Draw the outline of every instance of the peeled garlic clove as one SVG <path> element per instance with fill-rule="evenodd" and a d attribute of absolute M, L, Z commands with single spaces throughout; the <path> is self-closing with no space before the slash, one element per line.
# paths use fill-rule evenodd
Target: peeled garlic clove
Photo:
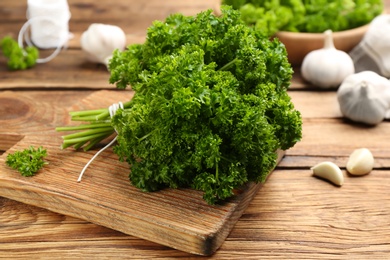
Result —
<path fill-rule="evenodd" d="M 313 170 L 313 175 L 327 180 L 335 184 L 336 185 L 341 186 L 344 182 L 344 177 L 339 167 L 335 164 L 331 162 L 325 161 L 327 162 L 322 162 L 312 167 L 311 170 Z"/>
<path fill-rule="evenodd" d="M 369 173 L 372 171 L 374 164 L 374 158 L 371 152 L 366 148 L 360 148 L 362 149 L 357 149 L 353 151 L 348 160 L 346 167 L 348 172 L 353 175 L 364 175 Z"/>

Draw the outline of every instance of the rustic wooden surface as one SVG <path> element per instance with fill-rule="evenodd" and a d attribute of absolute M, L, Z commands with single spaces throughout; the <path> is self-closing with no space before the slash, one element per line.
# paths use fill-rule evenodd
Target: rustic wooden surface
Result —
<path fill-rule="evenodd" d="M 390 157 L 389 146 L 390 126 L 388 120 L 373 128 L 352 123 L 342 118 L 338 109 L 335 91 L 318 91 L 315 87 L 307 86 L 301 79 L 297 68 L 290 93 L 296 106 L 303 115 L 303 140 L 288 152 L 278 167 L 254 198 L 221 247 L 210 259 L 387 259 L 390 254 L 390 178 Z M 8 72 L 5 66 L 4 59 L 0 58 L 0 150 L 6 151 L 23 138 L 31 135 L 43 137 L 56 126 L 69 121 L 63 110 L 81 103 L 93 104 L 93 97 L 102 89 L 114 95 L 122 94 L 107 83 L 108 74 L 103 66 L 91 64 L 84 60 L 77 39 L 91 22 L 102 22 L 120 25 L 128 35 L 129 42 L 139 42 L 143 40 L 145 29 L 152 20 L 162 18 L 168 13 L 178 11 L 192 14 L 209 7 L 213 7 L 215 3 L 207 0 L 195 1 L 141 1 L 116 0 L 111 2 L 86 0 L 68 0 L 72 13 L 70 28 L 75 35 L 68 49 L 48 64 L 39 65 L 32 70 L 21 72 Z M 183 258 L 188 259 L 204 258 L 179 251 L 82 220 L 0 197 L 0 257 L 6 259 L 14 258 L 51 259 L 96 259 L 100 258 L 159 259 Z M 0 37 L 7 35 L 15 36 L 25 20 L 25 0 L 1 0 L 0 5 Z M 352 177 L 345 172 L 346 159 L 354 148 L 368 147 L 376 158 L 374 170 L 368 176 Z M 310 167 L 323 160 L 330 160 L 341 166 L 346 178 L 344 185 L 340 188 L 313 177 Z"/>

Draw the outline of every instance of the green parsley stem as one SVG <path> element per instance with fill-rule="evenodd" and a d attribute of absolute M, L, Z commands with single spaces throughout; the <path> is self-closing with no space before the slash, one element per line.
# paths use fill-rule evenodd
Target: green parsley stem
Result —
<path fill-rule="evenodd" d="M 84 142 L 80 142 L 74 145 L 73 146 L 75 150 L 76 148 L 76 150 L 80 148 L 87 143 L 89 142 L 87 141 L 82 141 Z M 71 146 L 72 145 L 68 145 L 67 147 Z M 65 148 L 63 147 L 62 147 L 63 149 Z"/>
<path fill-rule="evenodd" d="M 231 68 L 238 60 L 236 57 L 235 59 L 234 59 L 226 64 L 218 70 L 222 71 L 227 70 Z"/>
<path fill-rule="evenodd" d="M 108 119 L 110 116 L 109 112 L 108 110 L 96 116 L 95 119 L 98 120 Z"/>
<path fill-rule="evenodd" d="M 219 172 L 218 167 L 219 165 L 217 160 L 215 160 L 216 175 L 215 179 L 216 179 L 218 183 L 220 183 L 219 178 Z"/>
<path fill-rule="evenodd" d="M 72 111 L 68 113 L 73 117 L 84 116 L 98 115 L 102 113 L 107 111 L 107 109 L 99 109 L 95 110 L 90 110 L 76 111 Z"/>
<path fill-rule="evenodd" d="M 100 133 L 108 132 L 108 131 L 112 132 L 113 131 L 113 127 L 109 126 L 109 127 L 100 128 L 88 130 L 71 134 L 64 136 L 63 137 L 64 140 L 67 140 L 76 138 L 81 137 L 88 136 Z"/>
<path fill-rule="evenodd" d="M 56 131 L 73 131 L 89 129 L 104 128 L 111 126 L 111 123 L 107 122 L 108 123 L 99 123 L 81 124 L 76 126 L 72 126 L 58 127 L 57 126 Z"/>
<path fill-rule="evenodd" d="M 97 116 L 85 116 L 83 117 L 74 117 L 70 119 L 73 121 L 75 121 L 96 122 L 102 123 L 109 122 L 109 117 L 104 120 L 99 120 L 98 121 Z"/>
<path fill-rule="evenodd" d="M 90 140 L 89 144 L 84 147 L 83 150 L 86 151 L 87 151 L 97 144 L 109 136 L 102 136 L 100 137 L 95 138 L 91 140 Z"/>
<path fill-rule="evenodd" d="M 138 141 L 141 141 L 145 139 L 150 136 L 153 132 L 154 131 L 150 132 L 142 137 L 138 139 L 140 140 Z"/>
<path fill-rule="evenodd" d="M 76 144 L 80 142 L 89 141 L 95 138 L 102 137 L 104 136 L 107 137 L 113 133 L 114 131 L 112 128 L 111 130 L 99 133 L 86 136 L 69 139 L 66 139 L 62 142 L 65 144 L 72 144 L 70 145 Z"/>

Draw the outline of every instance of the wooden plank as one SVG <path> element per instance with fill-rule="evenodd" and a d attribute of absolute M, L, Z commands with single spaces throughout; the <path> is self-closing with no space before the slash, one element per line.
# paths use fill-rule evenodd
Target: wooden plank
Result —
<path fill-rule="evenodd" d="M 70 149 L 61 151 L 59 147 L 62 141 L 60 133 L 56 133 L 53 126 L 49 124 L 43 135 L 28 135 L 0 157 L 0 195 L 12 199 L 25 203 L 45 208 L 55 212 L 79 218 L 126 233 L 194 254 L 209 255 L 218 249 L 255 194 L 260 189 L 261 184 L 248 184 L 244 189 L 240 190 L 234 198 L 220 205 L 209 205 L 203 200 L 201 192 L 188 189 L 167 190 L 151 193 L 145 193 L 132 186 L 128 179 L 128 164 L 119 162 L 117 157 L 111 150 L 104 153 L 89 167 L 88 172 L 81 183 L 76 183 L 77 175 L 96 151 L 85 152 L 77 152 Z M 31 178 L 23 177 L 5 165 L 4 161 L 8 153 L 24 149 L 31 145 L 36 147 L 41 145 L 48 150 L 48 165 L 37 175 Z M 90 98 L 83 101 L 88 107 L 92 105 L 100 107 L 99 100 L 108 101 L 106 92 L 96 93 Z"/>
<path fill-rule="evenodd" d="M 345 167 L 349 155 L 355 149 L 363 147 L 369 148 L 375 155 L 375 167 L 380 168 L 390 167 L 390 152 L 387 148 L 387 142 L 382 138 L 389 135 L 390 129 L 389 121 L 387 120 L 376 126 L 367 126 L 344 119 L 339 109 L 337 98 L 337 90 L 324 91 L 306 90 L 307 91 L 293 90 L 289 92 L 296 109 L 301 112 L 303 119 L 303 138 L 296 146 L 286 152 L 286 156 L 279 166 L 292 168 L 296 167 L 301 168 L 309 168 L 318 163 L 327 160 L 331 160 L 341 167 Z"/>
<path fill-rule="evenodd" d="M 151 257 L 160 257 L 165 254 L 169 257 L 173 257 L 178 256 L 191 258 L 196 256 L 148 241 L 131 236 L 125 234 L 108 228 L 75 218 L 59 214 L 40 208 L 28 205 L 0 197 L 0 216 L 1 220 L 0 231 L 0 258 L 9 259 L 24 259 L 28 258 L 39 259 L 43 259 L 47 257 L 51 259 L 98 259 L 107 258 L 114 259 L 119 258 L 144 259 L 145 252 Z M 160 250 L 164 254 L 154 253 Z"/>
<path fill-rule="evenodd" d="M 296 109 L 301 112 L 302 117 L 309 119 L 317 118 L 319 119 L 342 118 L 342 116 L 337 99 L 337 92 L 333 90 L 334 91 L 318 91 L 312 90 L 302 91 L 290 90 L 289 94 Z"/>
<path fill-rule="evenodd" d="M 312 171 L 303 169 L 287 171 L 277 169 L 262 190 L 262 197 L 257 195 L 229 237 L 233 243 L 246 231 L 254 243 L 242 244 L 240 248 L 250 256 L 254 257 L 259 255 L 279 259 L 313 259 L 317 258 L 326 259 L 364 259 L 368 258 L 381 259 L 388 254 L 390 238 L 386 235 L 390 232 L 389 219 L 390 205 L 385 201 L 389 200 L 388 171 L 374 171 L 369 175 L 361 177 L 352 177 L 345 175 L 345 184 L 340 188 L 312 176 Z M 230 247 L 232 257 L 236 257 L 240 254 Z"/>
<path fill-rule="evenodd" d="M 0 154 L 9 149 L 22 139 L 23 139 L 24 136 L 23 135 L 15 134 L 0 134 Z"/>
<path fill-rule="evenodd" d="M 76 109 L 78 108 L 76 100 L 84 98 L 91 95 L 92 91 L 79 91 L 75 92 L 56 90 L 49 91 L 31 91 L 27 92 L 19 91 L 4 91 L 0 92 L 0 130 L 1 140 L 7 141 L 7 144 L 0 142 L 0 149 L 8 149 L 10 145 L 14 145 L 21 137 L 19 136 L 30 135 L 44 136 L 49 132 L 51 132 L 56 126 L 70 123 L 68 114 L 64 114 L 64 107 L 68 107 L 72 106 Z M 129 92 L 128 98 L 132 95 Z M 115 90 L 112 95 L 115 96 Z M 129 91 L 123 91 L 124 94 Z"/>
<path fill-rule="evenodd" d="M 292 81 L 291 79 L 291 84 L 289 89 L 294 90 L 304 90 L 329 91 L 335 91 L 335 89 L 325 90 L 319 88 L 312 85 L 303 78 L 301 74 L 301 70 L 300 67 L 294 66 L 293 67 L 292 66 L 293 70 L 294 71 Z"/>
<path fill-rule="evenodd" d="M 345 169 L 349 156 L 349 154 L 344 156 L 334 156 L 326 155 L 322 156 L 300 155 L 288 155 L 288 154 L 284 156 L 283 160 L 279 163 L 278 168 L 283 169 L 308 169 L 321 162 L 326 161 L 330 161 L 334 163 L 342 169 Z M 390 154 L 386 154 L 383 156 L 375 156 L 374 169 L 379 169 L 377 170 L 383 169 L 390 168 L 390 159 L 389 161 Z M 352 153 L 352 151 L 349 152 Z"/>
<path fill-rule="evenodd" d="M 87 61 L 80 50 L 64 50 L 53 60 L 49 63 L 42 64 L 38 64 L 32 69 L 20 71 L 9 71 L 6 67 L 4 58 L 0 58 L 0 89 L 7 89 L 40 88 L 46 89 L 57 88 L 81 88 L 88 89 L 115 88 L 115 86 L 109 84 L 109 73 L 104 65 L 95 64 Z M 45 57 L 49 55 L 50 51 L 43 51 L 41 55 Z"/>
<path fill-rule="evenodd" d="M 347 156 L 355 149 L 364 147 L 370 149 L 375 157 L 389 157 L 388 141 L 385 137 L 390 135 L 390 126 L 389 122 L 384 122 L 374 127 L 367 126 L 353 123 L 340 119 L 318 120 L 320 119 L 303 119 L 303 139 L 291 149 L 287 151 L 286 155 L 313 156 L 326 156 L 330 157 Z"/>

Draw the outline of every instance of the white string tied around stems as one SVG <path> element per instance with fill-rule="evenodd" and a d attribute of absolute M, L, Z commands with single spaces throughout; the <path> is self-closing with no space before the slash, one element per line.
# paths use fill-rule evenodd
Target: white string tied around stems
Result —
<path fill-rule="evenodd" d="M 117 138 L 117 136 L 115 136 L 115 138 L 111 141 L 104 147 L 95 154 L 84 167 L 81 172 L 77 181 L 78 182 L 80 182 L 84 173 L 88 167 L 96 157 L 115 142 Z M 124 107 L 123 103 L 122 102 L 118 102 L 118 103 L 113 104 L 108 108 L 110 116 L 111 119 L 115 114 L 118 109 L 123 109 Z M 115 128 L 114 130 L 117 132 Z"/>
<path fill-rule="evenodd" d="M 69 31 L 68 23 L 70 19 L 71 15 L 68 4 L 66 0 L 27 0 L 27 22 L 22 27 L 18 36 L 18 45 L 23 48 L 24 40 L 28 46 L 35 46 L 42 49 L 46 49 L 55 48 L 55 50 L 49 57 L 37 59 L 36 63 L 45 63 L 51 60 L 58 55 L 62 48 L 67 48 L 68 40 L 74 36 Z M 27 32 L 28 27 L 30 27 L 31 40 Z"/>

